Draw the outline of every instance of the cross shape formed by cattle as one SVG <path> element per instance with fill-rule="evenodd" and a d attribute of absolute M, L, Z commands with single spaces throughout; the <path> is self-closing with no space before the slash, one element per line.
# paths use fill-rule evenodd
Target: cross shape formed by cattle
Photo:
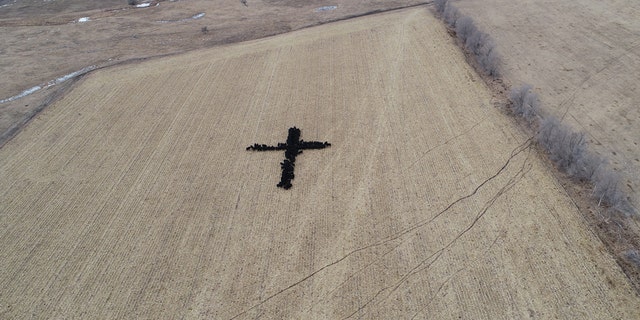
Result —
<path fill-rule="evenodd" d="M 270 146 L 263 144 L 255 144 L 246 148 L 246 150 L 261 151 L 285 150 L 285 157 L 284 161 L 280 163 L 282 170 L 281 180 L 276 186 L 287 190 L 292 187 L 291 180 L 294 179 L 294 171 L 296 156 L 301 153 L 305 149 L 322 149 L 331 146 L 331 144 L 327 142 L 311 141 L 305 141 L 300 139 L 301 134 L 301 130 L 295 127 L 293 127 L 288 129 L 288 135 L 286 143 L 278 143 L 277 146 Z"/>

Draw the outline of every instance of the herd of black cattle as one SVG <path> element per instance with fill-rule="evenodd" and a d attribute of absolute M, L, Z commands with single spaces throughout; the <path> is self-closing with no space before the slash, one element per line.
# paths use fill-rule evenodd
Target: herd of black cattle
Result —
<path fill-rule="evenodd" d="M 282 170 L 281 179 L 277 186 L 284 189 L 289 189 L 292 187 L 291 180 L 293 180 L 295 176 L 294 174 L 295 162 L 297 155 L 301 153 L 305 149 L 322 149 L 331 146 L 331 144 L 327 142 L 312 141 L 308 142 L 300 139 L 301 134 L 301 130 L 295 127 L 293 127 L 288 129 L 288 135 L 286 143 L 278 143 L 277 146 L 270 146 L 263 144 L 255 144 L 246 148 L 245 150 L 262 151 L 285 150 L 285 159 L 280 163 Z"/>

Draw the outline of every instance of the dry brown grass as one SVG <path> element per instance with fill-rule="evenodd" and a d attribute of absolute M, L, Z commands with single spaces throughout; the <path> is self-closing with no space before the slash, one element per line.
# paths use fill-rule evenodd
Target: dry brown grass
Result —
<path fill-rule="evenodd" d="M 533 85 L 543 101 L 545 112 L 561 118 L 576 130 L 587 133 L 592 147 L 597 153 L 609 159 L 613 167 L 625 177 L 623 184 L 637 210 L 640 206 L 640 92 L 635 88 L 640 79 L 640 3 L 632 0 L 624 0 L 604 2 L 591 0 L 568 1 L 548 1 L 541 3 L 494 0 L 481 3 L 465 0 L 455 1 L 458 8 L 475 19 L 479 25 L 495 37 L 504 57 L 504 75 L 506 80 L 515 84 L 528 83 Z"/>
<path fill-rule="evenodd" d="M 304 318 L 506 318 L 639 318 L 638 299 L 628 281 L 557 182 L 531 148 L 527 137 L 493 105 L 492 94 L 471 68 L 443 26 L 424 7 L 341 22 L 270 38 L 95 72 L 39 116 L 0 150 L 0 288 L 0 313 L 9 318 L 36 316 L 79 318 Z M 332 148 L 304 152 L 297 160 L 294 186 L 289 192 L 278 188 L 280 153 L 249 153 L 244 148 L 252 143 L 281 143 L 291 125 L 301 127 L 304 140 L 330 141 Z"/>
<path fill-rule="evenodd" d="M 239 0 L 202 0 L 160 1 L 160 6 L 138 9 L 127 5 L 127 1 L 79 0 L 52 1 L 44 3 L 40 0 L 20 0 L 14 4 L 0 8 L 0 70 L 0 100 L 16 95 L 27 89 L 91 65 L 110 66 L 137 59 L 179 53 L 197 49 L 261 38 L 373 11 L 377 11 L 417 4 L 421 0 L 383 0 L 369 1 L 338 0 L 331 3 L 339 9 L 323 12 L 314 12 L 315 8 L 327 4 L 323 1 L 250 1 L 246 7 Z M 53 93 L 54 87 L 26 98 L 9 103 L 0 104 L 0 146 L 5 140 L 4 133 L 16 124 L 20 125 Z M 201 19 L 193 20 L 187 19 L 199 13 L 206 13 Z M 90 17 L 91 21 L 77 24 L 78 18 Z M 209 32 L 200 32 L 206 26 Z"/>

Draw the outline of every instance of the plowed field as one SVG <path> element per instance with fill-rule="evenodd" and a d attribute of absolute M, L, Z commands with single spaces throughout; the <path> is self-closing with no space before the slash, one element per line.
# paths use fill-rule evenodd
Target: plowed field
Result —
<path fill-rule="evenodd" d="M 80 318 L 333 319 L 348 318 L 391 319 L 636 318 L 640 318 L 640 302 L 622 272 L 529 144 L 529 139 L 493 105 L 491 93 L 471 68 L 441 23 L 425 7 L 365 17 L 242 44 L 228 46 L 94 72 L 65 97 L 42 112 L 0 151 L 0 318 Z M 250 144 L 284 142 L 292 125 L 302 129 L 302 139 L 331 142 L 331 148 L 305 151 L 297 157 L 293 189 L 277 188 L 283 151 L 255 152 L 244 150 Z"/>

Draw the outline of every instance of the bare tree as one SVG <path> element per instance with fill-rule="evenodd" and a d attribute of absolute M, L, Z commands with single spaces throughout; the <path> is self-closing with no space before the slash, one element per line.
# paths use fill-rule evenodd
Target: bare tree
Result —
<path fill-rule="evenodd" d="M 459 10 L 455 7 L 449 3 L 447 2 L 445 6 L 444 15 L 444 21 L 451 27 L 455 27 L 456 21 L 459 19 L 460 15 Z"/>
<path fill-rule="evenodd" d="M 586 145 L 585 134 L 581 132 L 572 132 L 569 130 L 564 130 L 565 135 L 562 137 L 560 142 L 556 148 L 555 155 L 555 160 L 563 170 L 570 174 L 576 173 L 578 170 L 578 164 L 586 152 Z M 562 128 L 569 129 L 566 126 Z"/>
<path fill-rule="evenodd" d="M 479 30 L 471 18 L 466 16 L 462 16 L 455 23 L 455 27 L 457 36 L 461 41 L 466 49 L 472 54 L 477 62 L 480 69 L 485 73 L 493 77 L 499 76 L 499 70 L 501 63 L 501 57 L 497 52 L 495 43 L 489 35 Z"/>
<path fill-rule="evenodd" d="M 473 35 L 478 33 L 477 27 L 475 25 L 473 19 L 467 16 L 463 16 L 458 19 L 455 23 L 456 34 L 459 39 L 464 43 L 468 40 L 467 39 Z"/>
<path fill-rule="evenodd" d="M 555 162 L 559 169 L 565 172 L 572 178 L 591 183 L 593 187 L 593 193 L 600 205 L 604 203 L 623 213 L 631 213 L 635 211 L 620 186 L 620 177 L 606 165 L 605 159 L 588 151 L 586 138 L 584 133 L 574 131 L 554 116 L 542 118 L 540 114 L 541 107 L 539 98 L 530 85 L 525 85 L 512 89 L 509 94 L 510 106 L 514 114 L 524 119 L 532 126 L 539 123 L 536 139 L 541 147 L 545 149 L 550 159 Z M 501 58 L 496 49 L 496 44 L 490 35 L 479 30 L 470 17 L 462 16 L 458 9 L 446 0 L 434 0 L 436 10 L 447 25 L 455 30 L 457 36 L 466 50 L 475 58 L 477 68 L 488 75 L 496 78 L 500 76 Z"/>
<path fill-rule="evenodd" d="M 436 10 L 439 14 L 443 14 L 445 10 L 446 4 L 447 6 L 447 0 L 436 0 L 434 1 Z"/>
<path fill-rule="evenodd" d="M 597 171 L 592 180 L 594 197 L 598 200 L 598 205 L 605 204 L 610 206 L 619 208 L 625 204 L 626 200 L 619 187 L 620 178 L 613 170 L 603 167 Z"/>
<path fill-rule="evenodd" d="M 540 128 L 537 137 L 538 143 L 548 152 L 550 152 L 552 148 L 554 139 L 556 132 L 560 126 L 560 122 L 557 118 L 553 116 L 549 116 L 544 119 L 540 125 Z"/>
<path fill-rule="evenodd" d="M 512 88 L 509 94 L 509 99 L 512 103 L 512 106 L 514 113 L 519 114 L 522 106 L 524 103 L 525 96 L 532 90 L 532 86 L 528 84 L 524 84 L 519 87 Z"/>
<path fill-rule="evenodd" d="M 487 33 L 476 31 L 474 32 L 465 39 L 465 48 L 471 52 L 477 55 L 479 54 L 482 47 L 487 41 L 488 43 L 489 37 Z"/>
<path fill-rule="evenodd" d="M 572 132 L 568 126 L 562 124 L 557 118 L 550 116 L 543 121 L 538 137 L 539 143 L 546 149 L 549 154 L 550 159 L 558 165 L 560 169 L 568 173 L 574 173 L 578 171 L 578 164 L 583 156 L 586 149 L 586 141 L 583 133 Z"/>
<path fill-rule="evenodd" d="M 509 98 L 511 102 L 511 108 L 515 115 L 523 117 L 529 124 L 533 124 L 537 119 L 540 107 L 540 103 L 538 97 L 536 93 L 532 91 L 532 86 L 527 84 L 522 85 L 522 86 L 512 89 L 509 94 Z"/>
<path fill-rule="evenodd" d="M 494 78 L 498 78 L 500 74 L 499 68 L 500 66 L 501 57 L 496 51 L 492 50 L 486 55 L 481 56 L 477 58 L 481 69 L 484 73 Z"/>
<path fill-rule="evenodd" d="M 606 160 L 594 153 L 590 152 L 586 152 L 577 162 L 576 168 L 577 172 L 570 172 L 570 175 L 575 176 L 578 180 L 584 181 L 593 182 L 596 174 L 600 168 L 606 166 Z"/>
<path fill-rule="evenodd" d="M 538 135 L 538 142 L 546 149 L 549 154 L 550 159 L 558 165 L 560 169 L 570 174 L 578 172 L 578 164 L 584 155 L 586 148 L 586 141 L 583 133 L 572 132 L 568 126 L 562 124 L 556 117 L 550 116 L 545 119 L 541 125 Z"/>
<path fill-rule="evenodd" d="M 476 56 L 476 59 L 480 65 L 480 68 L 487 74 L 493 77 L 497 77 L 500 76 L 500 69 L 501 59 L 496 48 L 496 44 L 491 37 L 487 34 L 483 32 L 477 32 L 480 34 L 479 39 L 480 42 L 476 45 L 476 49 L 474 52 Z"/>
<path fill-rule="evenodd" d="M 634 249 L 630 249 L 626 251 L 625 251 L 624 255 L 628 260 L 636 265 L 636 267 L 640 268 L 640 253 L 638 250 Z"/>
<path fill-rule="evenodd" d="M 567 126 L 563 124 L 555 117 L 549 116 L 542 121 L 538 135 L 538 141 L 547 151 L 551 160 L 555 162 L 559 168 L 574 178 L 585 181 L 589 181 L 593 187 L 593 195 L 598 202 L 598 206 L 607 205 L 623 213 L 633 213 L 634 209 L 629 202 L 624 191 L 620 186 L 621 178 L 616 172 L 608 167 L 604 159 L 588 151 L 584 133 L 574 132 Z"/>

